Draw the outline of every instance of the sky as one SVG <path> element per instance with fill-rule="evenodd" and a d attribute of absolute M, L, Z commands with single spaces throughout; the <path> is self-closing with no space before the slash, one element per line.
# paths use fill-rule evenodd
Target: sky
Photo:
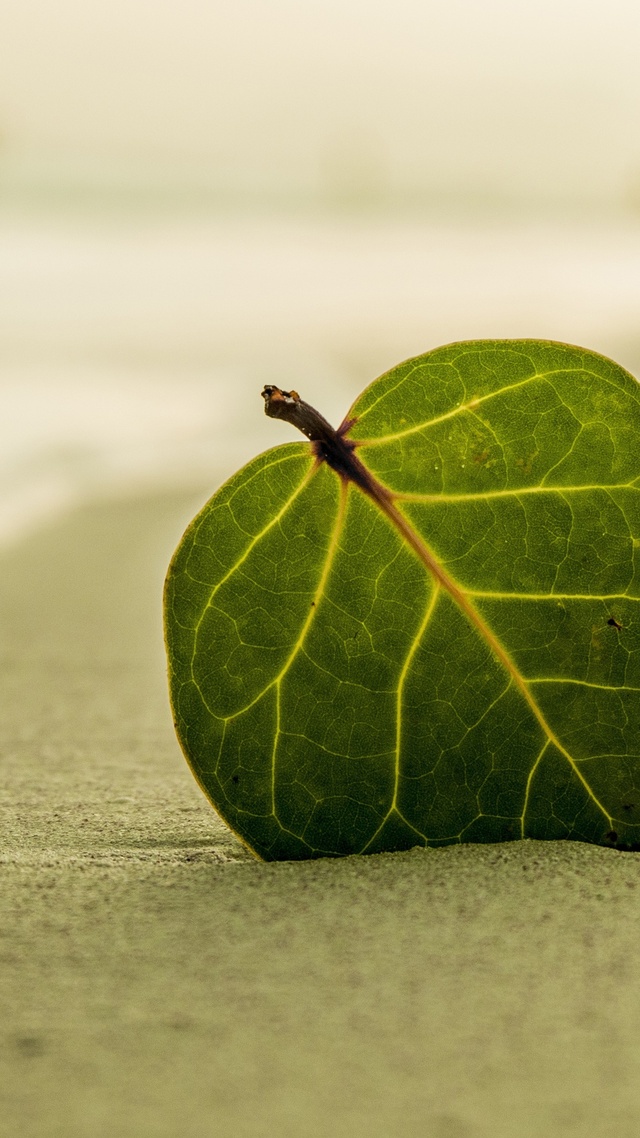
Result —
<path fill-rule="evenodd" d="M 206 183 L 230 194 L 267 198 L 280 195 L 368 205 L 396 201 L 436 202 L 451 199 L 636 206 L 640 198 L 640 6 L 629 0 L 376 0 L 23 0 L 2 0 L 0 7 L 0 128 L 5 163 L 97 169 L 96 177 L 142 177 Z"/>

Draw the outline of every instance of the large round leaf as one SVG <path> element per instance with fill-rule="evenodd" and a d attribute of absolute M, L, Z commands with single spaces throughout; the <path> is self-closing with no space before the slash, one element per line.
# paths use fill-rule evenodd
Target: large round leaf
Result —
<path fill-rule="evenodd" d="M 217 810 L 250 847 L 263 858 L 297 858 L 402 849 L 418 844 L 562 837 L 628 847 L 640 841 L 640 387 L 616 364 L 584 349 L 538 341 L 482 341 L 452 345 L 409 360 L 371 383 L 349 412 L 351 440 L 379 498 L 314 457 L 314 445 L 304 442 L 277 447 L 247 465 L 213 496 L 185 533 L 166 578 L 166 628 L 172 701 L 179 740 L 197 779 Z"/>

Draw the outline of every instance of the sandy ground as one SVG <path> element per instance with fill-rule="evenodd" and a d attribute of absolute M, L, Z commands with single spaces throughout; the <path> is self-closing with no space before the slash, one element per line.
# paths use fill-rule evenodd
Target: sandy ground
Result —
<path fill-rule="evenodd" d="M 26 540 L 0 563 L 0 620 L 3 709 L 1 728 L 0 1131 L 40 1138 L 352 1138 L 541 1138 L 548 1135 L 637 1138 L 640 1109 L 640 861 L 637 856 L 567 843 L 512 843 L 306 863 L 260 864 L 252 858 L 217 819 L 193 782 L 176 745 L 167 708 L 160 626 L 160 590 L 167 559 L 198 500 L 187 495 L 100 504 Z"/>

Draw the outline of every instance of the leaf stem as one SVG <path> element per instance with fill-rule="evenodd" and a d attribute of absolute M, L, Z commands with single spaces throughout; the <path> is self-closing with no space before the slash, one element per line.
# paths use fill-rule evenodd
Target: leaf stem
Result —
<path fill-rule="evenodd" d="M 381 505 L 383 501 L 390 503 L 395 496 L 375 479 L 355 454 L 356 442 L 346 437 L 346 433 L 355 420 L 348 420 L 337 430 L 313 407 L 300 398 L 296 391 L 286 392 L 273 385 L 266 385 L 261 393 L 265 403 L 266 416 L 286 421 L 301 431 L 312 443 L 317 462 L 325 462 L 346 481 L 354 483 Z"/>

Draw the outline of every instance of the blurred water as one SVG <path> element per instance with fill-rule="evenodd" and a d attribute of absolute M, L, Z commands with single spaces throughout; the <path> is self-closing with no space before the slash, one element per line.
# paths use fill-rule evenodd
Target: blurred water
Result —
<path fill-rule="evenodd" d="M 579 343 L 614 357 L 632 371 L 640 361 L 640 228 L 634 224 L 470 223 L 433 224 L 379 219 L 157 219 L 148 223 L 37 219 L 0 219 L 0 542 L 11 542 L 87 498 L 153 486 L 215 486 L 252 455 L 292 436 L 291 428 L 264 419 L 259 392 L 265 381 L 296 388 L 337 423 L 363 386 L 399 360 L 447 342 L 478 337 L 541 337 Z"/>

